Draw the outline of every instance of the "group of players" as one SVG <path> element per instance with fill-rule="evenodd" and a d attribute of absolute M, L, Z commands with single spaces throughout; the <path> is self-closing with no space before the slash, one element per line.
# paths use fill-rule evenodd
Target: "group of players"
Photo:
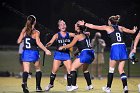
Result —
<path fill-rule="evenodd" d="M 42 74 L 40 66 L 39 57 L 39 52 L 38 47 L 40 47 L 47 55 L 51 55 L 51 52 L 46 48 L 50 46 L 56 41 L 57 48 L 55 52 L 54 53 L 54 59 L 53 64 L 52 71 L 50 75 L 50 81 L 48 85 L 46 86 L 45 91 L 49 91 L 54 85 L 54 81 L 56 77 L 56 74 L 62 61 L 67 71 L 67 82 L 66 91 L 73 91 L 78 89 L 78 87 L 76 83 L 77 79 L 77 69 L 82 66 L 83 71 L 85 79 L 87 83 L 87 88 L 85 89 L 89 90 L 93 89 L 92 83 L 91 81 L 90 74 L 88 71 L 88 66 L 93 62 L 94 58 L 94 50 L 92 49 L 90 44 L 89 33 L 84 32 L 83 27 L 87 27 L 93 29 L 104 31 L 106 31 L 109 35 L 112 43 L 110 52 L 109 73 L 108 72 L 107 86 L 106 86 L 102 88 L 106 93 L 110 93 L 111 91 L 111 87 L 113 79 L 114 70 L 115 70 L 116 63 L 119 63 L 118 69 L 123 85 L 124 93 L 128 93 L 127 78 L 127 77 L 124 71 L 125 60 L 127 60 L 128 59 L 127 50 L 124 42 L 122 36 L 123 38 L 123 32 L 130 33 L 135 33 L 137 29 L 137 27 L 135 27 L 131 30 L 119 25 L 118 24 L 120 17 L 119 15 L 109 17 L 108 22 L 108 27 L 107 25 L 99 26 L 84 22 L 83 20 L 79 20 L 75 25 L 75 29 L 76 33 L 71 33 L 66 31 L 66 24 L 63 20 L 59 20 L 58 22 L 58 26 L 59 32 L 55 34 L 49 42 L 45 46 L 41 43 L 40 39 L 40 35 L 39 31 L 35 29 L 36 19 L 34 15 L 27 16 L 27 20 L 25 26 L 22 30 L 18 39 L 17 42 L 19 44 L 24 41 L 23 53 L 21 58 L 23 62 L 23 75 L 22 84 L 23 92 L 25 93 L 29 93 L 29 91 L 27 85 L 27 81 L 28 75 L 30 68 L 30 63 L 34 63 L 34 64 L 36 71 L 36 91 L 38 92 L 42 91 L 41 84 L 40 86 Z M 73 47 L 76 43 L 77 47 L 77 48 L 79 52 L 79 53 L 76 58 L 72 63 L 69 51 L 70 52 L 69 48 Z M 136 37 L 138 38 L 135 43 L 134 48 L 132 52 L 136 52 L 136 48 L 140 35 Z M 71 42 L 71 37 L 73 37 L 73 39 Z"/>

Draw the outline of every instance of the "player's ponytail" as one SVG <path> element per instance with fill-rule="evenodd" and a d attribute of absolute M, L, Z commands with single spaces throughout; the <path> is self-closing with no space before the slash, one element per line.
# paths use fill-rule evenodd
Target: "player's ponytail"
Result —
<path fill-rule="evenodd" d="M 117 25 L 120 20 L 120 15 L 115 15 L 117 16 L 113 16 L 109 17 L 109 21 L 112 23 L 110 24 Z"/>
<path fill-rule="evenodd" d="M 36 24 L 35 23 L 36 19 L 34 15 L 31 15 L 27 17 L 27 21 L 25 26 L 26 30 L 26 34 L 30 36 L 31 36 L 33 30 L 32 26 Z"/>

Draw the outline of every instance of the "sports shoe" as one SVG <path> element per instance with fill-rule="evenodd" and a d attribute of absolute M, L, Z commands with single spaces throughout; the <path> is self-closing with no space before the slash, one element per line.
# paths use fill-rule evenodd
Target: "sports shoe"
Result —
<path fill-rule="evenodd" d="M 90 90 L 93 89 L 93 86 L 91 85 L 87 86 L 86 85 L 86 90 Z"/>
<path fill-rule="evenodd" d="M 39 86 L 36 87 L 36 92 L 42 92 L 42 88 Z"/>
<path fill-rule="evenodd" d="M 45 87 L 45 91 L 49 91 L 50 89 L 54 87 L 53 85 L 49 84 L 49 85 Z"/>
<path fill-rule="evenodd" d="M 78 86 L 72 86 L 66 91 L 73 91 L 78 89 Z"/>
<path fill-rule="evenodd" d="M 70 89 L 72 87 L 70 86 L 66 86 L 66 91 Z"/>
<path fill-rule="evenodd" d="M 138 88 L 139 92 L 140 93 L 140 84 L 138 84 Z"/>
<path fill-rule="evenodd" d="M 107 93 L 111 93 L 111 91 L 109 87 L 102 87 L 102 90 Z"/>
<path fill-rule="evenodd" d="M 126 86 L 125 85 L 123 93 L 128 93 L 128 87 Z"/>
<path fill-rule="evenodd" d="M 28 84 L 23 84 L 21 85 L 24 93 L 29 93 L 29 91 L 27 85 Z"/>
<path fill-rule="evenodd" d="M 128 93 L 128 90 L 124 90 L 124 92 L 122 93 Z"/>

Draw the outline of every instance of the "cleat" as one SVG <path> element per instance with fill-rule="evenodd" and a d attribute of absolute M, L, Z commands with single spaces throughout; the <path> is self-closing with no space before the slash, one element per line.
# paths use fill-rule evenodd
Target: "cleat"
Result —
<path fill-rule="evenodd" d="M 72 86 L 66 91 L 73 91 L 78 89 L 78 86 Z"/>
<path fill-rule="evenodd" d="M 22 84 L 22 88 L 24 93 L 29 93 L 29 91 L 27 85 L 28 84 Z"/>
<path fill-rule="evenodd" d="M 128 93 L 128 90 L 124 90 L 124 92 L 122 93 Z"/>
<path fill-rule="evenodd" d="M 70 89 L 72 87 L 70 86 L 66 86 L 66 91 Z"/>
<path fill-rule="evenodd" d="M 54 87 L 53 85 L 49 84 L 49 85 L 45 87 L 45 91 L 49 91 L 50 89 Z"/>
<path fill-rule="evenodd" d="M 123 93 L 128 93 L 128 87 L 126 86 L 125 85 Z"/>
<path fill-rule="evenodd" d="M 111 91 L 109 87 L 102 87 L 102 90 L 107 93 L 111 93 Z"/>
<path fill-rule="evenodd" d="M 36 92 L 42 92 L 42 88 L 39 86 L 36 87 Z"/>
<path fill-rule="evenodd" d="M 138 88 L 139 92 L 140 93 L 140 84 L 138 84 Z"/>
<path fill-rule="evenodd" d="M 93 86 L 91 85 L 87 86 L 86 85 L 86 90 L 90 90 L 93 89 Z"/>

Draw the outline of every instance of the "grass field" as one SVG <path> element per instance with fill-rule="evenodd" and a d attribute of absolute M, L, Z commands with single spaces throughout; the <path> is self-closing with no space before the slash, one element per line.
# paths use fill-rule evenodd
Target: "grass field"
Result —
<path fill-rule="evenodd" d="M 22 79 L 21 78 L 9 77 L 0 77 L 0 93 L 22 93 L 21 83 Z M 77 84 L 79 87 L 79 89 L 75 92 L 67 92 L 70 93 L 103 93 L 101 89 L 101 87 L 103 87 L 106 83 L 106 78 L 105 78 L 102 80 L 95 79 L 92 81 L 94 88 L 94 89 L 89 91 L 85 90 L 86 84 L 84 77 L 78 77 Z M 60 77 L 56 77 L 55 84 L 54 83 L 54 88 L 51 89 L 49 93 L 66 93 L 65 87 L 66 85 L 66 80 L 63 79 L 65 78 Z M 129 93 L 138 93 L 138 88 L 137 86 L 139 82 L 140 84 L 140 78 L 130 78 L 128 79 Z M 112 93 L 123 93 L 122 86 L 122 84 L 120 78 L 115 78 L 113 82 L 112 89 L 111 88 Z M 35 78 L 33 77 L 30 79 L 28 79 L 28 87 L 30 91 L 30 93 L 36 93 L 35 90 Z M 42 80 L 42 84 L 41 84 L 44 91 L 46 85 L 47 85 L 49 81 L 49 77 L 43 77 Z M 43 92 L 41 93 L 45 93 L 47 92 Z"/>
<path fill-rule="evenodd" d="M 18 50 L 16 51 L 6 50 L 8 51 L 0 51 L 0 71 L 8 71 L 12 73 L 12 72 L 16 74 L 20 72 L 20 67 L 18 55 Z M 52 56 L 46 56 L 45 61 L 45 66 L 42 66 L 42 71 L 44 75 L 49 75 L 51 71 L 53 60 L 53 50 L 52 52 Z M 139 63 L 132 65 L 130 62 L 130 75 L 133 76 L 140 76 L 140 71 L 139 69 L 140 65 L 140 61 Z M 103 70 L 102 72 L 104 76 L 106 76 L 108 72 L 108 67 L 109 57 L 109 53 L 107 50 L 105 53 L 105 64 L 103 64 Z M 127 60 L 125 68 L 126 74 L 128 74 L 128 62 Z M 62 75 L 63 73 L 63 71 L 61 70 L 59 70 L 58 75 Z M 115 76 L 119 76 L 117 69 L 116 67 L 116 71 L 114 71 L 118 73 L 115 73 Z M 41 57 L 41 61 L 42 63 L 42 59 L 43 55 L 42 57 L 43 52 L 40 52 Z M 35 73 L 33 72 L 35 72 L 33 68 L 33 64 L 32 66 L 31 69 L 32 67 L 31 72 Z M 82 74 L 81 70 L 79 70 L 79 74 Z M 139 54 L 136 55 L 140 56 L 140 52 Z M 89 70 L 90 72 L 90 69 Z"/>
<path fill-rule="evenodd" d="M 14 73 L 16 76 L 20 71 L 20 66 L 18 56 L 18 51 L 14 50 L 15 51 L 8 50 L 4 51 L 0 51 L 0 71 L 9 71 L 10 73 Z M 95 79 L 91 82 L 93 82 L 94 89 L 90 91 L 86 91 L 85 88 L 86 84 L 84 78 L 82 77 L 83 75 L 82 71 L 80 69 L 78 73 L 80 76 L 79 78 L 78 76 L 78 81 L 77 83 L 79 87 L 78 91 L 75 92 L 78 93 L 103 93 L 101 89 L 102 86 L 106 85 L 106 78 L 105 78 L 108 72 L 108 68 L 109 52 L 105 52 L 105 63 L 103 67 L 103 73 L 104 79 L 102 80 Z M 21 84 L 21 79 L 18 79 L 14 77 L 0 77 L 0 93 L 22 93 Z M 128 79 L 128 83 L 130 92 L 128 93 L 138 93 L 138 89 L 137 86 L 140 82 L 140 71 L 139 66 L 140 68 L 140 61 L 139 63 L 132 65 L 130 62 L 130 76 L 139 76 L 136 78 L 132 77 Z M 42 66 L 43 77 L 42 80 L 42 88 L 44 89 L 46 85 L 47 85 L 49 81 L 49 77 L 48 77 L 51 71 L 53 59 L 53 56 L 46 56 L 45 62 L 45 66 Z M 64 75 L 64 73 L 62 69 L 62 67 L 56 75 L 60 77 L 57 77 L 55 81 L 55 85 L 54 88 L 48 93 L 65 93 L 66 81 L 61 77 L 60 76 Z M 112 89 L 112 93 L 122 93 L 122 84 L 120 78 L 118 77 L 119 75 L 117 69 L 116 70 L 115 77 L 116 77 L 113 82 Z M 28 88 L 29 86 L 30 93 L 36 93 L 35 90 L 35 78 L 33 77 L 34 78 L 29 79 L 28 84 Z M 125 68 L 126 74 L 128 74 L 128 62 L 127 60 Z M 33 74 L 34 77 L 35 72 L 32 64 L 31 71 Z M 43 52 L 41 52 L 41 63 L 42 61 L 42 56 Z M 136 55 L 140 56 L 140 53 Z M 53 54 L 53 51 L 52 52 Z M 89 70 L 90 72 L 90 69 Z"/>

